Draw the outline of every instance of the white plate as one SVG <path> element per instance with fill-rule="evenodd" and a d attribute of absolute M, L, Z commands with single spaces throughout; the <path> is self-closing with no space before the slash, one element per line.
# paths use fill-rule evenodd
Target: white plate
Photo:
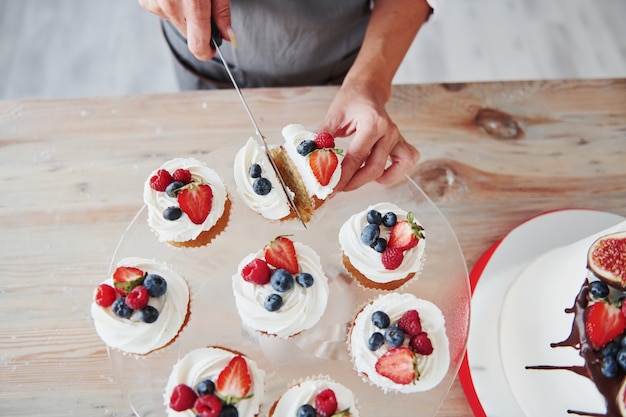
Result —
<path fill-rule="evenodd" d="M 558 415 L 539 413 L 526 414 L 528 398 L 518 403 L 519 387 L 515 376 L 506 373 L 502 363 L 503 351 L 500 328 L 507 291 L 528 264 L 544 253 L 579 240 L 619 222 L 624 218 L 611 213 L 589 210 L 572 209 L 549 212 L 533 218 L 515 228 L 485 254 L 472 271 L 470 280 L 476 284 L 471 303 L 470 333 L 468 338 L 467 359 L 470 368 L 460 371 L 464 388 L 476 416 L 517 416 Z M 525 319 L 530 309 L 540 315 L 544 306 L 553 303 L 552 296 L 542 300 L 542 290 L 538 288 L 529 289 L 537 296 L 533 302 L 523 301 L 527 314 L 522 316 L 516 314 L 520 321 Z M 547 317 L 541 322 L 548 325 L 554 342 L 564 332 L 569 332 L 572 318 L 564 314 L 570 321 L 557 331 L 551 323 L 552 318 Z M 519 340 L 515 353 L 523 351 L 536 342 L 531 334 L 524 340 Z M 549 392 L 561 391 L 568 395 L 568 390 L 563 386 Z M 572 304 L 574 299 L 572 295 L 566 304 Z M 570 373 L 569 377 L 576 380 L 576 375 Z M 558 306 L 562 314 L 564 306 Z M 514 384 L 516 393 L 511 389 Z M 529 365 L 538 363 L 523 363 Z M 555 401 L 551 395 L 550 401 Z"/>
<path fill-rule="evenodd" d="M 324 205 L 320 218 L 305 231 L 297 224 L 270 223 L 247 208 L 236 193 L 232 170 L 232 161 L 242 142 L 197 157 L 217 171 L 225 182 L 232 202 L 230 221 L 225 231 L 208 246 L 195 249 L 178 249 L 159 242 L 147 225 L 145 208 L 139 212 L 122 238 L 112 260 L 112 266 L 120 259 L 129 256 L 153 258 L 170 264 L 189 281 L 191 289 L 191 316 L 188 324 L 174 344 L 145 358 L 137 358 L 109 350 L 114 376 L 138 417 L 164 415 L 163 390 L 173 364 L 188 351 L 201 346 L 220 345 L 243 352 L 255 360 L 266 372 L 266 395 L 260 416 L 265 415 L 275 398 L 295 380 L 312 375 L 325 374 L 351 388 L 355 393 L 362 416 L 392 415 L 396 417 L 431 416 L 435 414 L 454 380 L 465 351 L 469 322 L 470 293 L 466 265 L 456 238 L 445 218 L 417 185 L 410 180 L 396 187 L 386 187 L 373 183 L 353 192 L 339 194 Z M 346 332 L 357 308 L 370 299 L 378 295 L 377 291 L 361 289 L 347 274 L 342 265 L 338 239 L 339 226 L 354 213 L 381 201 L 390 201 L 415 214 L 427 231 L 426 260 L 420 276 L 400 289 L 431 301 L 438 305 L 444 314 L 450 345 L 451 365 L 443 381 L 431 391 L 407 395 L 387 394 L 361 380 L 353 369 L 348 356 Z M 236 273 L 238 264 L 245 255 L 256 252 L 276 236 L 291 233 L 292 239 L 310 245 L 320 256 L 330 283 L 331 294 L 328 307 L 319 324 L 309 330 L 287 340 L 259 336 L 242 325 L 235 307 L 231 285 L 231 276 Z"/>

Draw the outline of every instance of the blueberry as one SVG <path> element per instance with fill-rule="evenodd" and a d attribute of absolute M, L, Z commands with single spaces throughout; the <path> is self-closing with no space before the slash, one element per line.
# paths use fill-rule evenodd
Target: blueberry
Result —
<path fill-rule="evenodd" d="M 315 417 L 317 416 L 315 408 L 311 405 L 309 404 L 305 404 L 301 406 L 300 406 L 297 411 L 296 417 Z"/>
<path fill-rule="evenodd" d="M 301 142 L 300 142 L 297 147 L 297 151 L 300 155 L 305 156 L 309 154 L 315 150 L 316 148 L 315 142 L 312 140 L 305 140 Z"/>
<path fill-rule="evenodd" d="M 150 297 L 158 298 L 165 294 L 167 290 L 167 283 L 165 279 L 159 275 L 155 274 L 148 274 L 144 280 L 143 284 L 146 288 Z"/>
<path fill-rule="evenodd" d="M 368 211 L 366 217 L 367 221 L 369 224 L 373 224 L 380 225 L 382 222 L 382 216 L 380 212 L 376 210 L 373 209 Z"/>
<path fill-rule="evenodd" d="M 616 355 L 616 359 L 617 363 L 622 370 L 626 370 L 626 348 L 620 348 Z"/>
<path fill-rule="evenodd" d="M 602 359 L 601 364 L 601 372 L 604 376 L 608 378 L 612 378 L 616 376 L 618 370 L 618 366 L 617 361 L 614 356 L 607 356 Z"/>
<path fill-rule="evenodd" d="M 368 347 L 371 351 L 375 351 L 383 345 L 385 340 L 383 334 L 379 332 L 373 332 L 368 341 Z"/>
<path fill-rule="evenodd" d="M 369 224 L 364 227 L 361 233 L 360 238 L 363 243 L 369 246 L 375 243 L 378 238 L 379 238 L 380 234 L 380 229 L 378 225 L 374 224 Z"/>
<path fill-rule="evenodd" d="M 396 326 L 391 326 L 386 329 L 384 336 L 385 340 L 390 347 L 394 348 L 400 346 L 404 341 L 405 335 L 403 330 Z"/>
<path fill-rule="evenodd" d="M 592 281 L 589 285 L 589 293 L 593 299 L 604 299 L 608 296 L 609 292 L 608 285 L 602 281 Z"/>
<path fill-rule="evenodd" d="M 293 275 L 284 269 L 279 268 L 273 271 L 270 277 L 270 282 L 273 289 L 279 292 L 285 292 L 291 289 L 294 284 L 294 280 Z"/>
<path fill-rule="evenodd" d="M 179 207 L 175 206 L 171 206 L 166 208 L 163 212 L 163 217 L 167 220 L 173 221 L 179 219 L 182 215 L 182 211 Z"/>
<path fill-rule="evenodd" d="M 139 316 L 142 321 L 146 323 L 151 323 L 155 322 L 158 318 L 159 317 L 159 313 L 157 309 L 154 307 L 149 305 L 139 311 Z"/>
<path fill-rule="evenodd" d="M 185 185 L 183 182 L 179 181 L 174 181 L 167 186 L 165 190 L 166 194 L 171 197 L 175 198 L 178 192 L 178 189 L 184 186 Z"/>
<path fill-rule="evenodd" d="M 261 195 L 268 195 L 272 188 L 272 186 L 271 182 L 267 179 L 263 177 L 259 177 L 254 180 L 253 185 L 253 189 L 256 194 Z"/>
<path fill-rule="evenodd" d="M 305 288 L 311 287 L 313 285 L 314 281 L 314 280 L 313 276 L 309 273 L 305 272 L 301 272 L 301 273 L 296 274 L 295 279 L 297 283 L 301 286 Z"/>
<path fill-rule="evenodd" d="M 114 301 L 113 306 L 112 304 L 112 309 L 115 315 L 121 318 L 128 318 L 132 315 L 133 311 L 133 309 L 128 306 L 125 302 L 125 297 L 120 297 Z"/>
<path fill-rule="evenodd" d="M 620 348 L 618 344 L 614 341 L 612 341 L 608 343 L 601 349 L 601 354 L 603 357 L 610 356 L 615 356 Z"/>
<path fill-rule="evenodd" d="M 268 295 L 264 303 L 264 307 L 269 311 L 271 312 L 276 311 L 281 307 L 283 302 L 282 297 L 278 294 L 273 293 L 275 294 L 272 294 Z"/>
<path fill-rule="evenodd" d="M 388 315 L 384 312 L 382 311 L 376 311 L 372 314 L 371 319 L 373 324 L 377 327 L 381 329 L 383 329 L 387 328 L 390 324 L 390 319 Z"/>
<path fill-rule="evenodd" d="M 396 224 L 397 220 L 397 217 L 395 213 L 391 212 L 386 212 L 388 213 L 385 213 L 382 219 L 382 224 L 387 227 L 392 227 Z"/>
<path fill-rule="evenodd" d="M 211 380 L 209 379 L 205 379 L 199 383 L 196 389 L 196 390 L 199 395 L 204 395 L 213 394 L 215 390 L 215 383 Z"/>
<path fill-rule="evenodd" d="M 261 166 L 259 164 L 255 163 L 249 167 L 248 173 L 251 178 L 258 178 L 261 176 L 262 170 Z"/>
<path fill-rule="evenodd" d="M 622 337 L 619 344 L 620 344 L 620 347 L 626 347 L 626 337 Z"/>
<path fill-rule="evenodd" d="M 224 404 L 218 416 L 219 417 L 238 417 L 239 415 L 237 408 L 232 404 Z"/>
<path fill-rule="evenodd" d="M 387 246 L 387 241 L 385 238 L 379 237 L 376 241 L 372 246 L 372 247 L 376 252 L 383 253 Z"/>

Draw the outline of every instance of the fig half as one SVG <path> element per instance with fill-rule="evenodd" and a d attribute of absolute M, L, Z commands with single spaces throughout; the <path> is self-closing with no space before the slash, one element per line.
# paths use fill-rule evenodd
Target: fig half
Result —
<path fill-rule="evenodd" d="M 608 285 L 621 290 L 626 290 L 626 232 L 616 232 L 599 238 L 589 247 L 587 258 L 588 268 L 600 279 Z"/>

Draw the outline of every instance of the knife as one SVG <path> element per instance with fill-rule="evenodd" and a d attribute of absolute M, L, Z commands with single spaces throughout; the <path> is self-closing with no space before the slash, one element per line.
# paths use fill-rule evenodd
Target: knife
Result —
<path fill-rule="evenodd" d="M 307 227 L 297 207 L 293 198 L 290 194 L 283 178 L 270 152 L 270 150 L 265 137 L 261 132 L 259 127 L 255 120 L 249 107 L 220 49 L 223 38 L 213 19 L 211 19 L 211 28 L 212 30 L 211 41 L 231 81 L 248 116 L 255 130 L 257 140 L 263 147 L 266 155 L 281 185 L 282 189 L 286 196 L 291 209 L 293 210 L 306 230 Z"/>

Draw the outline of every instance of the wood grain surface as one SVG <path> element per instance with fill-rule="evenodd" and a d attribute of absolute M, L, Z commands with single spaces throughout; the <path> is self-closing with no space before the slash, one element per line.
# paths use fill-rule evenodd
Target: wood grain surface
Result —
<path fill-rule="evenodd" d="M 88 312 L 93 289 L 104 278 L 117 243 L 142 203 L 142 187 L 148 173 L 166 159 L 186 155 L 201 155 L 211 148 L 252 135 L 253 131 L 233 91 L 214 91 L 171 94 L 77 99 L 0 101 L 0 216 L 1 232 L 0 343 L 0 416 L 128 416 L 133 414 L 113 378 L 105 347 L 96 334 Z M 450 220 L 471 270 L 480 255 L 509 230 L 530 217 L 545 211 L 563 208 L 589 208 L 626 215 L 626 79 L 414 85 L 395 86 L 388 109 L 404 136 L 421 150 L 422 158 L 410 174 Z M 330 87 L 248 90 L 244 92 L 265 134 L 272 140 L 286 123 L 300 123 L 313 129 L 320 123 L 336 89 Z M 469 416 L 471 411 L 457 380 L 441 407 L 438 416 Z"/>

